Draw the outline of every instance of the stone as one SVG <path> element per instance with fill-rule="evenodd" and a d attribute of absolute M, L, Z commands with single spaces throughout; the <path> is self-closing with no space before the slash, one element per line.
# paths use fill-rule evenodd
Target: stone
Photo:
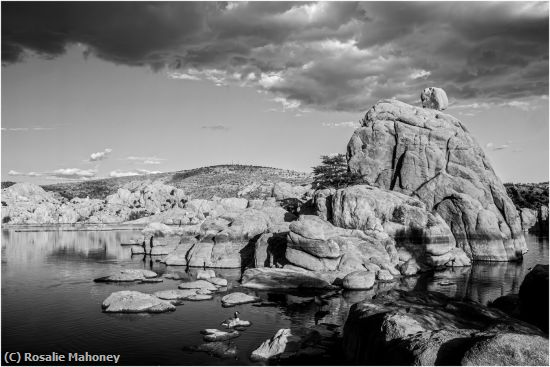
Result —
<path fill-rule="evenodd" d="M 225 279 L 217 277 L 212 277 L 214 278 L 208 278 L 207 281 L 213 284 L 218 287 L 225 287 L 228 285 L 228 281 Z"/>
<path fill-rule="evenodd" d="M 533 228 L 534 228 L 537 223 L 537 211 L 529 208 L 521 208 L 518 210 L 519 216 L 520 214 L 522 230 L 525 232 L 527 232 Z"/>
<path fill-rule="evenodd" d="M 132 255 L 147 254 L 150 252 L 147 248 L 143 246 L 134 245 L 130 247 L 131 253 Z"/>
<path fill-rule="evenodd" d="M 174 311 L 176 307 L 169 302 L 160 299 L 151 295 L 135 291 L 119 291 L 113 293 L 103 301 L 102 306 L 104 312 L 113 313 L 160 313 L 170 311 Z"/>
<path fill-rule="evenodd" d="M 240 292 L 236 292 L 225 295 L 221 300 L 223 308 L 224 307 L 230 307 L 241 304 L 257 302 L 261 300 L 259 297 L 248 295 L 244 293 Z"/>
<path fill-rule="evenodd" d="M 192 347 L 184 348 L 184 350 L 196 351 L 205 352 L 218 358 L 235 358 L 237 355 L 237 346 L 231 345 L 224 341 L 220 341 L 218 342 L 208 342 L 198 346 L 199 347 Z"/>
<path fill-rule="evenodd" d="M 458 119 L 436 110 L 419 108 L 394 100 L 384 100 L 379 102 L 368 111 L 361 127 L 356 130 L 348 143 L 347 155 L 350 172 L 360 175 L 365 183 L 384 189 L 395 191 L 417 198 L 424 203 L 427 210 L 437 212 L 448 225 L 458 246 L 473 260 L 498 261 L 520 260 L 527 249 L 523 235 L 519 215 L 479 144 Z"/>
<path fill-rule="evenodd" d="M 376 278 L 378 281 L 385 282 L 389 282 L 394 281 L 394 277 L 393 276 L 388 270 L 384 269 L 380 269 L 380 270 L 376 272 Z"/>
<path fill-rule="evenodd" d="M 290 329 L 280 329 L 272 338 L 265 341 L 256 349 L 252 353 L 250 357 L 251 360 L 256 361 L 267 360 L 276 356 L 283 353 L 287 348 L 287 344 L 292 336 Z"/>
<path fill-rule="evenodd" d="M 153 296 L 165 300 L 184 300 L 194 295 L 196 295 L 196 290 L 194 289 L 179 289 L 175 290 L 164 290 L 153 293 Z"/>
<path fill-rule="evenodd" d="M 446 94 L 444 90 L 440 88 L 434 87 L 429 87 L 422 90 L 421 97 L 422 107 L 441 111 L 447 109 L 448 105 L 448 99 Z"/>
<path fill-rule="evenodd" d="M 401 274 L 405 276 L 412 276 L 417 274 L 420 270 L 420 268 L 417 263 L 415 259 L 409 259 L 409 260 L 402 264 L 398 267 Z"/>
<path fill-rule="evenodd" d="M 216 276 L 214 270 L 210 269 L 202 270 L 202 269 L 197 271 L 196 279 L 199 280 L 204 279 L 202 280 L 207 280 L 211 278 L 215 278 Z"/>
<path fill-rule="evenodd" d="M 366 365 L 459 365 L 466 352 L 479 341 L 511 333 L 535 336 L 544 336 L 540 329 L 510 317 L 502 312 L 471 301 L 450 298 L 441 293 L 429 291 L 404 291 L 395 289 L 385 292 L 380 292 L 375 297 L 354 304 L 351 308 L 343 330 L 343 352 L 348 363 Z M 528 354 L 531 347 L 524 346 Z M 532 348 L 537 348 L 536 343 Z"/>
<path fill-rule="evenodd" d="M 213 296 L 210 294 L 202 294 L 199 292 L 196 293 L 198 294 L 190 295 L 187 299 L 187 300 L 192 301 L 200 301 L 209 300 L 213 299 Z"/>
<path fill-rule="evenodd" d="M 284 234 L 266 233 L 261 235 L 255 243 L 254 262 L 255 267 L 283 267 L 287 262 L 285 257 L 285 253 L 287 245 L 286 235 Z"/>
<path fill-rule="evenodd" d="M 504 334 L 498 334 L 485 340 L 482 340 L 474 344 L 465 354 L 460 365 L 478 366 L 485 365 L 508 366 L 524 366 L 528 365 L 549 366 L 549 354 L 548 339 L 537 335 L 528 335 L 513 333 L 506 333 Z"/>
<path fill-rule="evenodd" d="M 164 258 L 160 261 L 170 266 L 188 266 L 188 255 L 190 251 L 195 245 L 195 241 L 190 241 L 192 242 L 187 242 L 179 244 L 172 253 L 169 254 Z"/>
<path fill-rule="evenodd" d="M 375 278 L 375 273 L 367 270 L 359 270 L 351 273 L 345 276 L 343 280 L 343 288 L 349 290 L 354 290 L 369 289 L 374 286 Z"/>
<path fill-rule="evenodd" d="M 521 318 L 524 320 L 537 326 L 543 331 L 548 332 L 549 318 L 549 265 L 538 264 L 526 275 L 520 287 L 519 294 L 519 303 Z"/>
<path fill-rule="evenodd" d="M 216 291 L 217 287 L 211 283 L 205 280 L 198 280 L 196 281 L 186 282 L 182 283 L 177 287 L 180 289 L 204 289 L 212 291 Z"/>
<path fill-rule="evenodd" d="M 154 272 L 149 270 L 139 269 L 123 269 L 118 272 L 111 274 L 111 275 L 95 279 L 94 278 L 94 282 L 130 282 L 142 280 L 150 278 L 156 278 L 158 275 Z"/>
<path fill-rule="evenodd" d="M 299 268 L 295 270 L 288 269 L 286 265 L 285 268 L 255 268 L 245 270 L 242 277 L 241 286 L 254 289 L 298 289 L 302 288 L 327 289 L 332 287 L 328 282 L 312 272 Z"/>
<path fill-rule="evenodd" d="M 333 218 L 332 217 L 332 197 L 335 193 L 335 189 L 331 188 L 325 188 L 327 189 L 316 190 L 314 193 L 313 201 L 315 209 L 315 214 L 322 219 L 327 221 L 332 222 Z"/>
<path fill-rule="evenodd" d="M 278 182 L 273 185 L 272 195 L 277 201 L 282 200 L 294 198 L 299 199 L 303 199 L 306 194 L 311 190 L 311 186 L 303 186 L 297 185 L 295 186 L 289 183 L 285 182 Z"/>
<path fill-rule="evenodd" d="M 238 331 L 234 330 L 228 332 L 216 329 L 206 329 L 200 332 L 204 335 L 203 340 L 209 342 L 225 341 L 228 340 L 236 338 L 240 336 L 240 334 Z"/>

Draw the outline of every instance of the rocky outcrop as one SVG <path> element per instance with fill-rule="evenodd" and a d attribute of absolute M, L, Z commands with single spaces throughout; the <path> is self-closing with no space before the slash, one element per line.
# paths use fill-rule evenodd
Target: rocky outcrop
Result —
<path fill-rule="evenodd" d="M 156 278 L 158 276 L 155 272 L 143 269 L 124 269 L 107 276 L 94 279 L 94 282 L 129 282 L 140 281 L 152 278 Z"/>
<path fill-rule="evenodd" d="M 290 329 L 280 329 L 272 338 L 265 341 L 257 349 L 253 351 L 250 358 L 254 361 L 267 360 L 275 357 L 283 353 L 287 348 L 287 344 L 292 341 L 292 334 Z"/>
<path fill-rule="evenodd" d="M 433 210 L 440 215 L 450 228 L 458 245 L 474 260 L 504 261 L 520 259 L 526 250 L 519 215 L 483 151 L 462 123 L 454 117 L 432 109 L 418 108 L 396 100 L 385 100 L 379 102 L 368 111 L 361 127 L 355 131 L 348 145 L 347 151 L 349 170 L 361 175 L 365 183 L 378 187 L 399 192 L 420 199 L 429 211 Z"/>
<path fill-rule="evenodd" d="M 484 355 L 479 343 L 484 343 L 495 351 L 510 340 L 515 340 L 524 348 L 522 353 L 513 358 L 502 357 L 499 361 L 523 362 L 523 365 L 537 364 L 545 359 L 548 364 L 548 341 L 539 329 L 530 325 L 508 317 L 503 313 L 469 301 L 454 300 L 438 292 L 409 292 L 394 290 L 384 293 L 379 293 L 375 299 L 358 303 L 352 306 L 344 328 L 343 347 L 345 356 L 349 363 L 367 365 L 454 365 L 467 364 L 477 360 L 487 363 L 491 360 Z M 508 351 L 505 356 L 511 356 Z"/>
<path fill-rule="evenodd" d="M 221 300 L 223 308 L 224 307 L 230 307 L 241 304 L 252 303 L 260 301 L 260 298 L 255 296 L 248 295 L 244 293 L 240 292 L 235 292 L 225 295 Z"/>

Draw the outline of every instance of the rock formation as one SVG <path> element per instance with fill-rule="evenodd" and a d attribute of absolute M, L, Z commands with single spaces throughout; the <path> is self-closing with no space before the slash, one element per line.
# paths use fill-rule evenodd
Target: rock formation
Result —
<path fill-rule="evenodd" d="M 444 90 L 440 88 L 434 87 L 428 87 L 423 90 L 421 94 L 421 98 L 422 106 L 425 108 L 433 109 L 441 111 L 446 109 L 448 106 L 448 99 L 446 94 Z"/>
<path fill-rule="evenodd" d="M 428 211 L 434 211 L 442 217 L 450 228 L 458 245 L 474 260 L 506 261 L 520 259 L 526 250 L 519 216 L 504 187 L 494 172 L 490 163 L 479 145 L 460 121 L 453 117 L 433 109 L 418 108 L 396 100 L 385 100 L 379 102 L 368 111 L 361 127 L 355 131 L 348 144 L 347 153 L 349 169 L 361 175 L 367 184 L 402 193 L 419 199 L 425 204 Z"/>
<path fill-rule="evenodd" d="M 379 293 L 375 299 L 358 303 L 352 306 L 344 328 L 343 347 L 346 359 L 352 364 L 371 365 L 433 365 L 490 364 L 493 360 L 506 365 L 548 365 L 548 341 L 540 329 L 509 317 L 497 310 L 493 310 L 471 301 L 454 300 L 436 292 L 409 292 L 393 290 L 386 293 Z M 487 353 L 488 349 L 500 355 L 491 357 Z"/>

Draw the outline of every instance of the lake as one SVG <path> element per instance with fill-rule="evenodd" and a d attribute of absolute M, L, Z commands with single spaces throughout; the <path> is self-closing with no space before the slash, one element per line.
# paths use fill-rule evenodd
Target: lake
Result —
<path fill-rule="evenodd" d="M 280 328 L 291 328 L 294 334 L 303 334 L 314 325 L 325 325 L 337 334 L 346 317 L 350 306 L 391 286 L 385 285 L 368 291 L 344 292 L 328 300 L 328 314 L 321 317 L 313 300 L 315 294 L 302 291 L 291 293 L 253 291 L 239 287 L 238 282 L 241 273 L 237 270 L 216 270 L 216 274 L 230 280 L 229 292 L 240 291 L 258 296 L 274 304 L 269 307 L 256 307 L 251 304 L 222 309 L 220 299 L 226 292 L 216 294 L 212 300 L 196 302 L 187 301 L 174 312 L 149 315 L 107 314 L 102 312 L 100 303 L 113 292 L 127 289 L 150 292 L 166 289 L 176 289 L 181 280 L 165 279 L 163 283 L 151 284 L 117 284 L 93 283 L 94 279 L 124 268 L 149 268 L 161 274 L 177 272 L 192 279 L 196 270 L 191 269 L 187 274 L 185 267 L 167 267 L 158 262 L 131 255 L 129 247 L 121 245 L 140 233 L 136 230 L 21 232 L 3 229 L 2 234 L 1 272 L 2 292 L 2 348 L 4 352 L 63 353 L 119 354 L 122 365 L 232 365 L 253 364 L 247 356 Z M 450 296 L 473 300 L 484 304 L 502 295 L 517 292 L 528 269 L 539 263 L 548 264 L 548 239 L 527 235 L 528 251 L 522 263 L 475 263 L 471 268 L 458 268 L 402 279 L 394 288 L 440 291 Z M 237 358 L 223 359 L 187 349 L 203 343 L 200 331 L 206 328 L 218 328 L 220 323 L 231 316 L 235 310 L 241 311 L 240 318 L 251 321 L 253 325 L 231 342 L 238 350 Z"/>

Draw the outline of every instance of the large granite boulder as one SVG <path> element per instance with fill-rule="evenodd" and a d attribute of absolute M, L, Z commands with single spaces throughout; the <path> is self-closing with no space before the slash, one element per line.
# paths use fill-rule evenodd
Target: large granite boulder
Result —
<path fill-rule="evenodd" d="M 284 268 L 252 268 L 247 270 L 242 274 L 241 286 L 254 289 L 295 289 L 300 288 L 327 289 L 332 288 L 331 284 L 321 276 L 312 271 Z"/>
<path fill-rule="evenodd" d="M 437 292 L 407 292 L 399 290 L 392 290 L 385 293 L 379 293 L 374 299 L 357 303 L 352 306 L 344 327 L 343 346 L 344 355 L 349 363 L 365 365 L 460 365 L 462 361 L 474 361 L 476 356 L 487 365 L 490 360 L 486 354 L 482 357 L 478 343 L 484 341 L 496 351 L 504 343 L 497 340 L 512 340 L 516 337 L 523 350 L 523 357 L 509 358 L 509 361 L 521 361 L 525 364 L 538 364 L 541 355 L 548 357 L 548 340 L 545 347 L 540 341 L 544 335 L 540 329 L 509 317 L 501 311 L 491 309 L 475 302 L 453 299 Z M 495 357 L 495 361 L 504 361 L 504 358 Z M 531 344 L 534 335 L 537 343 Z"/>
<path fill-rule="evenodd" d="M 374 105 L 367 113 L 361 127 L 355 131 L 348 144 L 347 153 L 349 169 L 353 172 L 361 175 L 365 183 L 420 199 L 426 206 L 427 210 L 437 212 L 449 226 L 458 245 L 474 260 L 507 261 L 520 259 L 527 249 L 521 229 L 521 220 L 503 185 L 496 175 L 488 159 L 479 145 L 461 122 L 454 117 L 433 109 L 418 108 L 396 100 L 383 100 Z"/>
<path fill-rule="evenodd" d="M 173 311 L 177 308 L 171 303 L 151 295 L 135 291 L 119 291 L 113 293 L 103 301 L 102 306 L 104 312 L 111 313 L 159 313 Z"/>
<path fill-rule="evenodd" d="M 549 319 L 549 265 L 538 264 L 526 275 L 520 287 L 519 294 L 519 306 L 522 319 L 537 326 L 548 333 Z"/>
<path fill-rule="evenodd" d="M 448 106 L 448 99 L 446 94 L 444 90 L 440 88 L 434 87 L 428 87 L 423 90 L 421 94 L 421 100 L 423 108 L 428 108 L 437 110 L 441 111 L 446 109 Z"/>

